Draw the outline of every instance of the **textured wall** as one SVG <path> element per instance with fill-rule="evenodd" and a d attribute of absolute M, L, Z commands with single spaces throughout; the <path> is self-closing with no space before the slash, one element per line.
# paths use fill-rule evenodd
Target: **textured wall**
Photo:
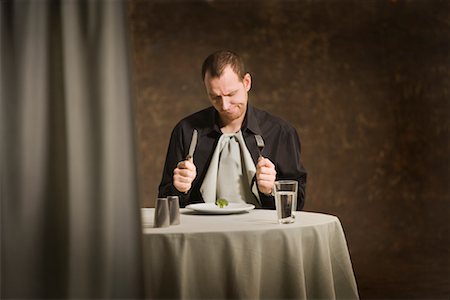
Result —
<path fill-rule="evenodd" d="M 302 140 L 304 164 L 309 172 L 305 210 L 329 213 L 339 216 L 345 230 L 361 295 L 365 298 L 447 298 L 450 294 L 449 279 L 449 192 L 448 118 L 449 80 L 449 1 L 405 1 L 399 0 L 351 1 L 154 1 L 130 1 L 130 20 L 134 53 L 134 78 L 137 103 L 137 126 L 139 141 L 142 197 L 144 206 L 152 206 L 156 196 L 170 132 L 179 119 L 208 105 L 200 76 L 200 64 L 209 53 L 220 48 L 233 49 L 245 57 L 253 77 L 250 101 L 255 105 L 282 117 L 296 126 Z"/>

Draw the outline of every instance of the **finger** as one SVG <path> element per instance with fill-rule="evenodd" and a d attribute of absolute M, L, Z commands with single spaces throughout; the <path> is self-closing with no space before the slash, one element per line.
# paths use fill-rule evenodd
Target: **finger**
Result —
<path fill-rule="evenodd" d="M 259 171 L 259 173 L 266 174 L 276 174 L 276 172 L 275 168 L 269 167 L 267 167 L 265 166 L 260 168 L 256 171 Z"/>
<path fill-rule="evenodd" d="M 191 184 L 180 183 L 178 182 L 174 182 L 174 185 L 177 190 L 184 193 L 185 192 L 186 192 L 191 188 Z"/>
<path fill-rule="evenodd" d="M 193 161 L 186 161 L 185 163 L 186 169 L 193 171 L 193 172 L 196 171 L 196 166 L 191 162 Z"/>
<path fill-rule="evenodd" d="M 266 157 L 264 160 L 265 166 L 267 166 L 267 167 L 275 169 L 275 165 L 268 159 Z"/>
<path fill-rule="evenodd" d="M 258 160 L 256 167 L 259 168 L 263 167 L 265 165 L 264 160 L 264 158 L 260 157 Z"/>
<path fill-rule="evenodd" d="M 185 161 L 181 161 L 177 164 L 177 168 L 184 169 L 188 169 L 193 171 L 197 169 L 196 168 L 192 161 L 193 160 L 183 160 Z"/>
<path fill-rule="evenodd" d="M 265 158 L 261 158 L 258 160 L 257 167 L 262 167 L 267 166 L 265 167 L 270 167 L 275 168 L 275 166 L 269 159 Z"/>
<path fill-rule="evenodd" d="M 276 170 L 272 168 L 262 167 L 263 168 L 258 168 L 256 174 L 258 176 L 263 174 L 266 175 L 270 175 L 275 177 L 276 173 L 277 174 Z"/>
<path fill-rule="evenodd" d="M 178 175 L 174 175 L 174 182 L 187 183 L 192 183 L 193 179 L 192 177 L 182 176 Z"/>
<path fill-rule="evenodd" d="M 185 169 L 186 168 L 185 165 L 185 161 L 180 161 L 180 163 L 179 161 L 176 167 L 176 168 L 181 169 Z"/>
<path fill-rule="evenodd" d="M 174 170 L 173 173 L 181 176 L 187 177 L 191 177 L 191 176 L 193 172 L 191 170 L 187 169 L 180 169 L 178 168 Z"/>
<path fill-rule="evenodd" d="M 184 169 L 186 169 L 192 166 L 192 164 L 190 164 L 188 160 L 182 160 L 184 161 L 180 161 L 177 165 L 177 168 Z"/>
<path fill-rule="evenodd" d="M 274 184 L 275 180 L 275 177 L 271 176 L 265 176 L 263 175 L 256 179 L 257 182 L 264 183 L 269 183 Z"/>
<path fill-rule="evenodd" d="M 190 178 L 192 181 L 194 177 L 195 179 L 195 172 L 188 169 L 178 169 L 178 168 L 174 170 L 174 175 L 177 176 L 181 177 Z"/>
<path fill-rule="evenodd" d="M 193 178 L 181 176 L 178 174 L 174 174 L 173 179 L 173 184 L 179 191 L 184 192 L 187 190 L 189 190 L 193 181 Z"/>
<path fill-rule="evenodd" d="M 260 174 L 257 176 L 257 180 L 265 181 L 269 181 L 274 182 L 276 177 L 272 174 Z"/>

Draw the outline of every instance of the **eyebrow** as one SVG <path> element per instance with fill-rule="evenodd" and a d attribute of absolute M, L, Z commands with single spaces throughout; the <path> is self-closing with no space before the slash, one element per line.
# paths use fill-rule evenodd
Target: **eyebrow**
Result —
<path fill-rule="evenodd" d="M 225 95 L 225 96 L 233 94 L 239 91 L 238 90 L 237 88 L 236 90 L 234 90 Z M 219 95 L 213 93 L 209 93 L 210 96 L 213 97 L 218 97 Z"/>

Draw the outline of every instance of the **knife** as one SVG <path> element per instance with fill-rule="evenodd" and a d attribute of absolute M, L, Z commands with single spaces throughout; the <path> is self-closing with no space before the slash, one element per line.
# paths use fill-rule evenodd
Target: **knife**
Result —
<path fill-rule="evenodd" d="M 198 135 L 198 133 L 196 129 L 194 129 L 189 149 L 188 155 L 186 156 L 186 160 L 188 160 L 193 157 L 197 143 Z"/>

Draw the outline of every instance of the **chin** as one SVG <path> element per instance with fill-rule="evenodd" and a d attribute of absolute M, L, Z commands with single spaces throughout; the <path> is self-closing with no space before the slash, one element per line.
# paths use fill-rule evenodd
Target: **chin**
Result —
<path fill-rule="evenodd" d="M 223 112 L 221 113 L 223 117 L 224 117 L 231 120 L 238 119 L 241 115 L 242 117 L 243 112 L 239 110 L 236 110 L 228 112 Z"/>
<path fill-rule="evenodd" d="M 231 121 L 238 119 L 240 116 L 240 114 L 238 113 L 223 113 L 222 116 L 223 118 L 228 120 Z"/>

